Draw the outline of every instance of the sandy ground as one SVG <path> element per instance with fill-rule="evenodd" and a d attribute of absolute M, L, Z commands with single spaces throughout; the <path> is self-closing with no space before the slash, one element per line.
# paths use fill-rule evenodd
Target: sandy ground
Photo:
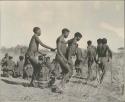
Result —
<path fill-rule="evenodd" d="M 49 88 L 41 89 L 40 88 L 26 87 L 23 86 L 24 83 L 29 83 L 28 81 L 20 79 L 8 78 L 2 78 L 1 76 L 0 85 L 0 102 L 125 102 L 119 98 L 121 97 L 119 92 L 120 92 L 118 88 L 112 87 L 111 88 L 111 84 L 106 80 L 104 81 L 106 82 L 101 85 L 100 85 L 97 87 L 94 86 L 98 84 L 95 84 L 96 81 L 88 84 L 83 84 L 83 80 L 79 79 L 73 78 L 71 80 L 66 86 L 64 89 L 64 93 L 62 94 L 52 93 Z M 7 81 L 8 81 L 13 82 L 8 84 Z M 6 81 L 2 81 L 5 80 L 7 80 Z"/>
<path fill-rule="evenodd" d="M 82 83 L 85 81 L 83 79 L 73 78 L 70 81 L 65 87 L 64 89 L 64 93 L 62 94 L 54 93 L 53 94 L 49 88 L 43 88 L 45 89 L 29 87 L 24 87 L 24 83 L 25 84 L 30 82 L 22 79 L 8 78 L 6 78 L 0 77 L 0 102 L 125 102 L 122 98 L 120 84 L 121 86 L 120 82 L 122 82 L 122 72 L 121 68 L 123 67 L 124 60 L 122 59 L 114 58 L 112 62 L 113 67 L 112 65 L 114 80 L 114 82 L 111 86 L 111 80 L 110 82 L 111 77 L 110 72 L 108 72 L 102 85 L 98 85 L 98 87 L 96 87 L 97 83 L 96 81 L 86 84 Z"/>

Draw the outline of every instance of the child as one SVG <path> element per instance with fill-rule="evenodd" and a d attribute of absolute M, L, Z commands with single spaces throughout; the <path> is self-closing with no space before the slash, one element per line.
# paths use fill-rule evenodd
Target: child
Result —
<path fill-rule="evenodd" d="M 33 72 L 33 68 L 30 62 L 31 61 L 28 61 L 26 66 L 24 67 L 23 72 L 23 79 L 25 79 L 29 80 L 32 76 Z"/>
<path fill-rule="evenodd" d="M 96 68 L 95 64 L 96 66 L 95 61 L 96 63 L 96 47 L 92 45 L 92 41 L 88 40 L 90 41 L 87 41 L 88 46 L 87 47 L 87 52 L 88 66 L 88 78 L 86 79 L 91 80 L 95 79 L 94 78 L 93 74 L 92 73 L 95 66 Z M 95 70 L 95 72 L 96 72 L 96 71 Z"/>
<path fill-rule="evenodd" d="M 18 72 L 18 76 L 23 77 L 23 73 L 24 61 L 24 57 L 23 56 L 19 56 L 19 61 L 17 61 L 17 66 Z"/>

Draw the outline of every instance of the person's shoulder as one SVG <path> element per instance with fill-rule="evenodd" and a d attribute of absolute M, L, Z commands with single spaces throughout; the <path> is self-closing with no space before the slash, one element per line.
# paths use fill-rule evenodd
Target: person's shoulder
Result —
<path fill-rule="evenodd" d="M 57 43 L 58 42 L 63 40 L 61 36 L 60 35 L 57 39 Z"/>
<path fill-rule="evenodd" d="M 31 37 L 34 38 L 40 38 L 35 34 Z"/>
<path fill-rule="evenodd" d="M 61 39 L 61 36 L 60 36 L 56 39 Z"/>
<path fill-rule="evenodd" d="M 109 49 L 110 49 L 108 44 L 107 46 L 106 44 L 106 48 Z"/>
<path fill-rule="evenodd" d="M 108 47 L 110 46 L 106 44 L 106 47 Z"/>
<path fill-rule="evenodd" d="M 106 44 L 103 44 L 103 47 L 108 48 L 110 47 Z"/>

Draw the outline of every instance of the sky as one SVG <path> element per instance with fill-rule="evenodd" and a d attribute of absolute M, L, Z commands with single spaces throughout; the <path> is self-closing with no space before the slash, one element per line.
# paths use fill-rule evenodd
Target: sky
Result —
<path fill-rule="evenodd" d="M 56 46 L 56 41 L 57 37 L 61 35 L 61 30 L 64 28 L 68 28 L 70 31 L 69 39 L 73 37 L 75 32 L 79 32 L 82 33 L 83 37 L 79 43 L 80 48 L 86 48 L 87 46 L 86 42 L 91 39 L 93 43 L 96 47 L 96 41 L 98 38 L 102 38 L 106 37 L 108 40 L 108 44 L 113 51 L 117 51 L 118 48 L 124 46 L 124 2 L 122 1 L 0 1 L 0 16 L 1 20 L 0 22 L 1 26 L 0 40 L 1 38 L 0 46 L 10 47 L 18 45 L 24 45 L 28 46 L 28 45 L 33 34 L 32 29 L 37 26 L 41 28 L 42 34 L 40 37 L 41 41 L 46 44 L 50 46 L 55 48 Z"/>

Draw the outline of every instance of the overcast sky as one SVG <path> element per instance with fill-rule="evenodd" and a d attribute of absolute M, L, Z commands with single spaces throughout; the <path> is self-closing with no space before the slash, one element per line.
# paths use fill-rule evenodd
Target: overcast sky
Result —
<path fill-rule="evenodd" d="M 72 38 L 75 32 L 80 32 L 84 35 L 82 39 L 79 43 L 79 47 L 86 48 L 86 44 L 87 40 L 92 40 L 94 45 L 96 45 L 96 39 L 105 37 L 108 39 L 108 43 L 112 50 L 115 51 L 120 47 L 124 46 L 124 5 L 123 1 L 10 1 L 0 1 L 1 13 L 1 46 L 9 47 L 14 46 L 18 44 L 22 45 L 26 45 L 28 46 L 30 40 L 33 33 L 32 31 L 33 27 L 37 26 L 41 28 L 42 34 L 40 38 L 44 43 L 50 46 L 55 47 L 56 45 L 56 39 L 61 33 L 62 28 L 68 28 L 71 32 L 69 38 Z"/>

